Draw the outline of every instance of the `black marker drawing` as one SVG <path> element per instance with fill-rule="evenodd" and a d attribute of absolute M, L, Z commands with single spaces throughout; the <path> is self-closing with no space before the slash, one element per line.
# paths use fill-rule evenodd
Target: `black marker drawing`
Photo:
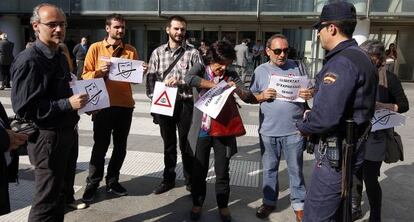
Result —
<path fill-rule="evenodd" d="M 97 83 L 92 83 L 86 86 L 85 87 L 86 92 L 88 95 L 89 99 L 87 103 L 92 103 L 93 105 L 97 105 L 99 101 L 99 94 L 103 91 L 101 90 L 100 90 L 96 84 Z"/>
<path fill-rule="evenodd" d="M 132 72 L 133 71 L 137 70 L 136 69 L 132 69 L 132 62 L 125 62 L 121 63 L 118 63 L 118 71 L 120 72 L 114 75 L 116 76 L 120 75 L 126 79 L 128 79 Z"/>
<path fill-rule="evenodd" d="M 377 119 L 374 117 L 374 121 L 375 120 L 372 124 L 373 125 L 377 124 L 377 123 L 381 125 L 387 125 L 388 122 L 390 118 L 390 116 L 395 115 L 397 114 L 394 113 L 391 113 L 381 116 Z"/>

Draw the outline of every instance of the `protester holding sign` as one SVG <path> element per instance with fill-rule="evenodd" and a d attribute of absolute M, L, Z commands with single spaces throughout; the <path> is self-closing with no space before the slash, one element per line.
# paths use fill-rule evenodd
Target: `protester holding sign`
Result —
<path fill-rule="evenodd" d="M 288 59 L 289 48 L 287 40 L 285 36 L 279 34 L 275 34 L 268 39 L 266 46 L 266 51 L 270 58 L 270 61 L 259 66 L 255 70 L 250 89 L 254 93 L 256 93 L 256 97 L 260 102 L 260 125 L 259 129 L 261 150 L 262 150 L 263 178 L 263 203 L 256 212 L 256 216 L 263 219 L 268 217 L 271 212 L 275 209 L 279 194 L 278 169 L 282 150 L 286 158 L 289 175 L 290 185 L 290 200 L 298 221 L 300 221 L 303 215 L 303 207 L 306 193 L 303 174 L 302 170 L 303 166 L 303 148 L 304 142 L 302 137 L 297 130 L 295 126 L 296 122 L 301 121 L 305 108 L 305 103 L 295 102 L 297 97 L 299 97 L 304 100 L 309 99 L 312 95 L 312 90 L 299 89 L 301 85 L 299 78 L 301 74 L 297 64 L 292 60 Z M 280 79 L 273 84 L 272 77 L 277 77 Z M 278 94 L 285 94 L 288 96 L 279 99 Z M 297 88 L 297 90 L 291 90 L 292 87 Z"/>
<path fill-rule="evenodd" d="M 131 86 L 129 82 L 114 81 L 107 77 L 110 73 L 111 61 L 110 57 L 117 57 L 136 60 L 138 59 L 138 54 L 135 48 L 128 44 L 123 43 L 122 39 L 125 34 L 125 26 L 126 21 L 122 15 L 116 14 L 107 15 L 105 26 L 107 34 L 104 40 L 92 44 L 87 52 L 82 77 L 83 79 L 104 78 L 107 91 L 109 95 L 110 107 L 105 108 L 94 114 L 93 119 L 94 143 L 91 157 L 89 165 L 89 175 L 87 178 L 87 185 L 83 197 L 83 201 L 88 202 L 92 201 L 100 182 L 103 178 L 104 174 L 105 156 L 111 140 L 111 134 L 113 137 L 113 151 L 107 168 L 106 185 L 106 190 L 120 196 L 127 195 L 127 190 L 118 182 L 121 168 L 125 159 L 127 146 L 127 140 L 131 124 L 134 107 L 134 101 L 132 94 Z M 97 87 L 93 87 L 93 99 L 98 99 L 99 92 Z"/>
<path fill-rule="evenodd" d="M 366 186 L 366 192 L 368 197 L 370 208 L 370 216 L 369 221 L 381 221 L 381 211 L 382 193 L 378 178 L 382 163 L 385 159 L 388 144 L 387 140 L 394 140 L 394 128 L 389 128 L 371 132 L 365 145 L 365 152 L 364 161 L 361 168 L 354 174 L 352 198 L 352 219 L 355 220 L 362 218 L 361 204 L 363 184 L 364 182 Z M 369 40 L 359 45 L 370 57 L 373 64 L 378 68 L 379 84 L 377 90 L 377 96 L 376 109 L 387 109 L 395 112 L 402 113 L 407 112 L 409 108 L 409 103 L 402 87 L 401 83 L 395 74 L 391 73 L 384 64 L 385 53 L 384 52 L 384 44 L 377 40 Z"/>
<path fill-rule="evenodd" d="M 212 123 L 224 115 L 231 113 L 238 109 L 231 94 L 227 101 L 232 106 L 225 106 L 218 116 L 215 120 L 210 117 L 195 107 L 193 113 L 192 124 L 188 135 L 188 139 L 194 156 L 195 156 L 193 168 L 192 189 L 193 206 L 190 213 L 191 220 L 198 220 L 201 215 L 201 209 L 206 196 L 206 180 L 209 164 L 209 159 L 211 147 L 214 149 L 214 157 L 216 180 L 216 198 L 220 216 L 223 221 L 231 221 L 230 212 L 228 208 L 228 204 L 230 189 L 229 165 L 231 156 L 237 152 L 236 136 L 241 135 L 214 136 L 210 136 L 214 129 Z M 186 83 L 193 87 L 193 97 L 195 101 L 209 89 L 217 86 L 220 81 L 226 81 L 229 86 L 236 86 L 234 92 L 244 101 L 250 103 L 255 103 L 257 102 L 254 96 L 249 90 L 244 87 L 244 84 L 236 72 L 228 71 L 228 67 L 236 57 L 236 53 L 231 44 L 227 41 L 218 41 L 209 48 L 205 57 L 206 66 L 197 63 L 189 72 L 184 79 Z M 238 129 L 244 126 L 239 122 Z"/>
<path fill-rule="evenodd" d="M 34 7 L 31 23 L 33 29 L 36 34 L 37 39 L 33 46 L 24 50 L 17 56 L 12 65 L 11 70 L 14 86 L 11 93 L 11 98 L 13 110 L 18 117 L 32 123 L 39 129 L 30 136 L 27 146 L 28 156 L 34 168 L 35 182 L 35 192 L 28 220 L 32 222 L 42 221 L 64 221 L 65 205 L 77 209 L 85 208 L 86 204 L 74 200 L 74 183 L 76 171 L 76 165 L 78 154 L 78 131 L 77 126 L 79 119 L 77 111 L 86 105 L 88 98 L 87 94 L 73 94 L 70 86 L 71 76 L 66 57 L 58 46 L 64 39 L 67 25 L 65 14 L 61 9 L 54 5 L 46 3 L 42 3 Z"/>
<path fill-rule="evenodd" d="M 174 15 L 169 18 L 165 29 L 168 36 L 168 42 L 155 49 L 152 53 L 148 64 L 147 83 L 146 81 L 147 96 L 152 99 L 154 95 L 154 88 L 157 81 L 161 81 L 170 87 L 177 87 L 178 91 L 177 98 L 175 104 L 173 116 L 161 115 L 154 115 L 154 122 L 160 125 L 160 133 L 162 137 L 164 145 L 164 169 L 162 182 L 153 190 L 153 194 L 161 194 L 175 187 L 176 174 L 175 170 L 177 163 L 177 130 L 178 132 L 178 142 L 182 157 L 183 171 L 187 191 L 191 191 L 191 179 L 192 159 L 188 152 L 188 147 L 187 136 L 191 124 L 190 120 L 192 115 L 193 105 L 193 101 L 190 87 L 184 83 L 184 78 L 193 65 L 202 61 L 199 51 L 185 42 L 185 37 L 187 26 L 187 21 L 183 17 Z M 161 98 L 155 98 L 156 101 Z"/>

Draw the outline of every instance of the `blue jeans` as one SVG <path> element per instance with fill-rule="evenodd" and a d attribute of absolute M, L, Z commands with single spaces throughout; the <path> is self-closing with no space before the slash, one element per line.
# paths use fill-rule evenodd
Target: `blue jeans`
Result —
<path fill-rule="evenodd" d="M 267 205 L 275 206 L 278 199 L 279 190 L 278 175 L 278 171 L 282 150 L 286 160 L 289 177 L 290 195 L 290 201 L 294 210 L 303 210 L 306 192 L 303 173 L 303 138 L 298 134 L 294 134 L 292 135 L 277 137 L 272 137 L 260 135 L 260 141 L 262 154 L 263 176 L 263 203 Z"/>

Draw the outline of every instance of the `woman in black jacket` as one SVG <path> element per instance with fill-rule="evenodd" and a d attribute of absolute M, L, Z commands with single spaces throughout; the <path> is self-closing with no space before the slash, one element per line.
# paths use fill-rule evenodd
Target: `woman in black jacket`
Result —
<path fill-rule="evenodd" d="M 213 120 L 206 114 L 194 107 L 191 127 L 188 136 L 188 140 L 194 156 L 192 184 L 192 190 L 193 206 L 190 214 L 191 220 L 198 220 L 201 215 L 201 208 L 206 196 L 206 178 L 208 170 L 211 146 L 214 150 L 214 168 L 216 176 L 215 180 L 216 198 L 220 216 L 222 221 L 231 221 L 230 212 L 228 208 L 230 189 L 229 183 L 230 179 L 229 172 L 229 165 L 231 156 L 237 152 L 236 136 L 211 136 L 211 124 Z M 193 87 L 193 95 L 194 101 L 197 101 L 200 95 L 213 88 L 221 81 L 226 81 L 228 85 L 237 87 L 234 91 L 244 102 L 253 103 L 257 103 L 255 96 L 246 88 L 236 72 L 228 71 L 227 68 L 237 56 L 232 45 L 227 41 L 218 41 L 211 45 L 207 51 L 205 58 L 206 65 L 200 64 L 195 64 L 185 77 L 185 83 Z M 220 113 L 217 118 L 224 113 L 231 111 L 231 110 L 226 110 L 227 104 Z M 232 100 L 233 95 L 231 94 L 228 99 L 227 103 Z M 232 111 L 237 108 L 234 103 Z"/>
<path fill-rule="evenodd" d="M 9 181 L 7 176 L 8 172 L 6 159 L 6 155 L 10 155 L 9 151 L 10 151 L 25 143 L 28 138 L 28 136 L 24 134 L 16 133 L 10 130 L 8 118 L 3 106 L 0 101 L 0 215 L 6 214 L 10 212 L 10 206 L 8 189 L 8 185 Z"/>
<path fill-rule="evenodd" d="M 369 200 L 370 210 L 369 222 L 381 222 L 381 213 L 382 191 L 378 179 L 382 162 L 384 161 L 387 148 L 386 143 L 387 138 L 393 138 L 394 129 L 390 128 L 371 132 L 365 145 L 366 146 L 365 157 L 363 165 L 356 173 L 353 180 L 352 203 L 352 219 L 356 220 L 362 217 L 361 206 L 361 202 L 363 182 L 365 183 L 367 195 Z M 401 84 L 396 75 L 388 71 L 384 59 L 384 47 L 383 43 L 377 40 L 368 40 L 359 46 L 370 56 L 373 63 L 378 69 L 379 84 L 377 90 L 377 96 L 376 109 L 387 109 L 395 112 L 402 113 L 407 112 L 409 108 L 409 104 Z"/>

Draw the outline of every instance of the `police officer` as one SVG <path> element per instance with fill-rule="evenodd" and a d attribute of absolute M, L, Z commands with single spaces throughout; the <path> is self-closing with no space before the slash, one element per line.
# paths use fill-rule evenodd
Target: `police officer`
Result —
<path fill-rule="evenodd" d="M 356 11 L 354 6 L 347 2 L 336 2 L 324 6 L 320 17 L 320 21 L 313 26 L 318 30 L 318 34 L 322 47 L 329 52 L 325 55 L 325 62 L 323 67 L 316 77 L 315 94 L 312 110 L 306 113 L 303 122 L 297 124 L 298 130 L 305 136 L 318 136 L 320 143 L 315 149 L 316 162 L 304 206 L 304 222 L 341 221 L 340 216 L 342 169 L 338 161 L 330 161 L 326 151 L 327 147 L 333 146 L 335 152 L 340 155 L 342 151 L 341 141 L 345 138 L 345 123 L 347 119 L 353 119 L 355 126 L 355 141 L 359 141 L 368 130 L 369 124 L 374 112 L 376 87 L 378 81 L 375 67 L 371 63 L 367 55 L 358 47 L 357 43 L 352 37 L 356 24 Z M 352 167 L 357 168 L 362 162 L 363 149 L 360 145 L 355 148 L 352 160 Z M 333 143 L 328 144 L 326 140 L 334 138 Z"/>

